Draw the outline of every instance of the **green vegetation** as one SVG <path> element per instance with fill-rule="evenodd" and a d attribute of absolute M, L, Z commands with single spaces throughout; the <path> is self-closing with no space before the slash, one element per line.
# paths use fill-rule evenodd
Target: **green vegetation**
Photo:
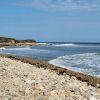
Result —
<path fill-rule="evenodd" d="M 19 43 L 36 43 L 36 41 L 34 40 L 28 40 L 30 39 L 26 40 L 17 40 L 12 38 L 0 37 L 0 43 L 14 43 L 12 44 Z"/>

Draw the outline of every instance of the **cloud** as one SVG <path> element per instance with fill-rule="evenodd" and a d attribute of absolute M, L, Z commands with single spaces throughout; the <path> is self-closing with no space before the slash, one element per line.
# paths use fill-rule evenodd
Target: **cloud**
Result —
<path fill-rule="evenodd" d="M 99 10 L 100 8 L 100 0 L 23 0 L 19 3 L 24 6 L 37 8 L 51 10 L 65 11 L 70 10 Z"/>

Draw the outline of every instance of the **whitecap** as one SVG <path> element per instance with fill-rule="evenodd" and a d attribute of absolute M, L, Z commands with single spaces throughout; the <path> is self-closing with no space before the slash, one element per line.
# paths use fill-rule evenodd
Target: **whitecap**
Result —
<path fill-rule="evenodd" d="M 75 44 L 52 44 L 52 46 L 60 47 L 69 46 L 79 46 Z"/>
<path fill-rule="evenodd" d="M 31 47 L 25 46 L 27 47 L 23 47 L 11 48 L 7 48 L 7 50 L 32 50 Z"/>
<path fill-rule="evenodd" d="M 5 47 L 1 47 L 0 50 L 5 50 L 6 48 Z"/>
<path fill-rule="evenodd" d="M 84 53 L 86 54 L 82 54 L 68 55 L 62 56 L 55 59 L 49 61 L 49 63 L 54 65 L 66 68 L 72 70 L 79 72 L 85 73 L 91 75 L 96 76 L 100 76 L 100 55 L 96 53 Z"/>

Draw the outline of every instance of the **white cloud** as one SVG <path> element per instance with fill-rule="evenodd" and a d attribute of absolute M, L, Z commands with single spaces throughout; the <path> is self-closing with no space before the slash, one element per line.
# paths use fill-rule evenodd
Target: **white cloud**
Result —
<path fill-rule="evenodd" d="M 99 10 L 100 8 L 100 0 L 23 0 L 21 3 L 20 1 L 20 5 L 31 7 L 44 9 L 55 10 L 59 10 L 57 11 L 62 10 L 60 11 L 64 10 L 66 11 L 67 10 Z"/>

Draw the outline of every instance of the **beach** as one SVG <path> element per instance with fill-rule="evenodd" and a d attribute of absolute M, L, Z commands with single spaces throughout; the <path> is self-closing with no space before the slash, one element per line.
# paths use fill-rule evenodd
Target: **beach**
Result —
<path fill-rule="evenodd" d="M 100 100 L 100 0 L 0 0 L 0 100 Z"/>
<path fill-rule="evenodd" d="M 98 85 L 96 82 L 92 83 L 92 81 L 89 81 L 89 78 L 85 83 L 84 79 L 83 81 L 78 79 L 77 74 L 76 77 L 74 72 L 74 74 L 70 74 L 67 72 L 58 73 L 62 71 L 57 71 L 57 69 L 55 68 L 53 69 L 43 67 L 42 66 L 46 65 L 42 62 L 40 65 L 39 61 L 33 61 L 33 65 L 32 62 L 32 60 L 28 58 L 24 59 L 24 57 L 23 57 L 5 56 L 2 55 L 0 58 L 0 100 L 100 100 L 100 89 L 99 79 L 95 78 L 92 78 L 94 81 L 98 80 Z M 85 77 L 86 79 L 86 75 L 84 75 Z M 91 85 L 88 84 L 90 83 Z M 88 75 L 87 77 L 89 77 Z M 91 79 L 91 75 L 90 78 Z M 81 77 L 81 74 L 80 75 Z M 95 86 L 92 86 L 93 85 Z"/>

